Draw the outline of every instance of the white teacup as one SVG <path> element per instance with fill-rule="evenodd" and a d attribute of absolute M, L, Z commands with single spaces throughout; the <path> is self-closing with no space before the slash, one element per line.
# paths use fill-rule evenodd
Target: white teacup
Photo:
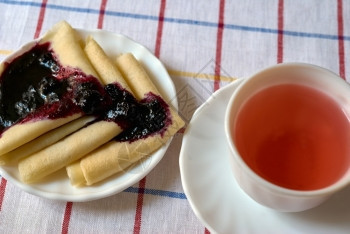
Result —
<path fill-rule="evenodd" d="M 232 95 L 227 108 L 225 119 L 225 130 L 231 154 L 231 159 L 234 176 L 242 189 L 252 198 L 259 203 L 276 210 L 290 212 L 302 211 L 318 206 L 333 194 L 350 183 L 350 85 L 337 75 L 325 69 L 313 65 L 297 63 L 286 63 L 267 68 L 244 80 Z M 317 117 L 311 116 L 316 113 Z M 336 120 L 332 119 L 336 115 Z"/>

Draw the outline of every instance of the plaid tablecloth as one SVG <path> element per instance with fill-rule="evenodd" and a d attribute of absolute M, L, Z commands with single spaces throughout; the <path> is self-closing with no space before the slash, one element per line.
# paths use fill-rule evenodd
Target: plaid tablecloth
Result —
<path fill-rule="evenodd" d="M 137 0 L 132 1 L 98 0 L 0 0 L 0 60 L 24 43 L 37 37 L 61 20 L 67 20 L 73 27 L 91 29 L 98 28 L 126 35 L 149 48 L 165 65 L 177 88 L 180 115 L 188 122 L 196 108 L 205 101 L 214 92 L 238 77 L 248 76 L 262 68 L 282 62 L 306 62 L 322 66 L 335 72 L 345 79 L 350 80 L 350 0 L 220 0 L 206 1 L 184 0 L 171 1 L 163 0 Z M 137 184 L 114 196 L 90 202 L 80 203 L 53 201 L 27 194 L 2 178 L 0 185 L 0 233 L 207 233 L 208 231 L 193 213 L 182 188 L 178 163 L 183 133 L 179 132 L 174 138 L 165 156 L 155 169 Z"/>

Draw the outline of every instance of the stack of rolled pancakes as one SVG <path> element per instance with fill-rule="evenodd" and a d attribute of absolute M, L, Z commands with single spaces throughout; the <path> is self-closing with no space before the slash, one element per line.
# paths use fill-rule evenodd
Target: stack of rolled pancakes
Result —
<path fill-rule="evenodd" d="M 160 133 L 152 134 L 146 137 L 130 141 L 120 141 L 113 139 L 125 130 L 113 121 L 98 120 L 93 116 L 84 116 L 80 113 L 62 119 L 46 119 L 13 126 L 3 133 L 0 139 L 0 164 L 17 164 L 21 179 L 24 183 L 34 183 L 46 178 L 55 172 L 65 167 L 72 185 L 77 186 L 92 185 L 126 169 L 136 162 L 154 152 L 167 142 L 176 132 L 184 126 L 184 122 L 173 108 L 169 105 L 169 114 L 170 124 L 165 126 Z M 65 66 L 76 67 L 86 74 L 94 76 L 104 85 L 115 83 L 132 94 L 138 100 L 142 100 L 150 93 L 160 96 L 159 92 L 141 65 L 131 53 L 122 54 L 118 56 L 114 62 L 107 56 L 103 50 L 92 37 L 88 37 L 86 42 L 82 43 L 76 32 L 66 21 L 57 24 L 40 39 L 39 43 L 50 42 L 52 49 L 56 54 L 60 62 Z"/>

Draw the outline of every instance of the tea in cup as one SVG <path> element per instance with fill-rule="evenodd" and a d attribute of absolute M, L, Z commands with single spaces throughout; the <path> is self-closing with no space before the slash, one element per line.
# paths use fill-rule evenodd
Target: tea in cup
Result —
<path fill-rule="evenodd" d="M 227 108 L 225 120 L 225 130 L 230 149 L 233 172 L 239 185 L 248 195 L 261 204 L 280 211 L 300 211 L 312 208 L 320 204 L 337 191 L 349 184 L 350 178 L 350 85 L 344 80 L 335 74 L 325 69 L 313 65 L 296 63 L 277 65 L 266 69 L 244 80 L 232 95 Z"/>

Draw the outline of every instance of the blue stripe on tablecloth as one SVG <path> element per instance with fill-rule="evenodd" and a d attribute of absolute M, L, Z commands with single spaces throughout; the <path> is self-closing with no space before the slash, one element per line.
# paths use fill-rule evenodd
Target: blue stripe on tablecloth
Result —
<path fill-rule="evenodd" d="M 168 191 L 163 190 L 151 189 L 144 188 L 144 194 L 154 195 L 158 196 L 174 198 L 181 199 L 187 199 L 185 194 L 183 193 Z M 130 187 L 125 190 L 124 191 L 124 192 L 135 193 L 139 193 L 139 188 L 137 187 Z"/>
<path fill-rule="evenodd" d="M 293 31 L 283 30 L 283 35 L 288 36 L 310 38 L 326 39 L 331 40 L 338 40 L 340 36 L 329 34 L 313 33 Z M 229 30 L 233 30 L 253 32 L 267 33 L 272 34 L 279 34 L 278 29 L 257 27 L 246 26 L 242 25 L 229 24 L 225 24 L 224 28 Z M 209 27 L 217 27 L 217 22 L 202 21 L 186 19 L 175 18 L 165 17 L 164 20 L 166 22 L 172 23 L 193 25 Z M 120 17 L 139 19 L 158 21 L 158 16 L 147 15 L 141 14 L 127 13 L 115 11 L 105 11 L 105 15 Z M 99 14 L 99 9 L 84 8 L 76 7 L 72 7 L 53 4 L 47 4 L 45 8 L 68 11 L 84 13 Z M 37 7 L 41 7 L 41 3 L 37 2 L 17 1 L 4 0 L 0 0 L 0 3 L 14 5 L 23 5 Z M 350 41 L 350 36 L 343 36 L 343 40 Z"/>
<path fill-rule="evenodd" d="M 144 194 L 146 194 L 158 196 L 173 198 L 182 199 L 187 199 L 186 195 L 183 193 L 168 191 L 164 190 L 150 189 L 144 188 Z M 139 193 L 139 188 L 137 187 L 130 187 L 126 189 L 125 188 L 124 192 L 133 193 Z M 0 174 L 0 181 L 5 178 L 3 178 Z M 0 195 L 1 197 L 1 193 Z"/>

